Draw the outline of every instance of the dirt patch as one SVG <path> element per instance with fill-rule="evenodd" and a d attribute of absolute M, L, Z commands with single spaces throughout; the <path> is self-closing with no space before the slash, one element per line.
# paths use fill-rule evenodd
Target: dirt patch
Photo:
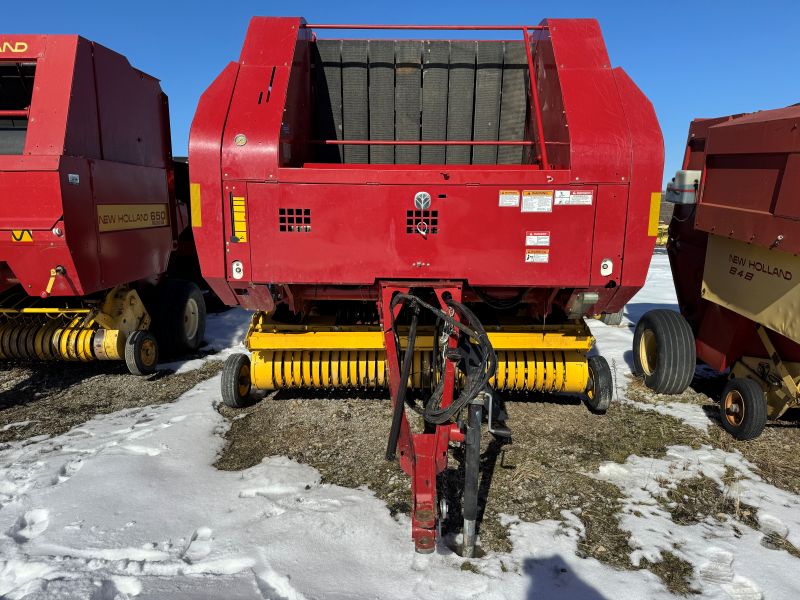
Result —
<path fill-rule="evenodd" d="M 561 511 L 569 510 L 578 515 L 587 530 L 579 551 L 613 566 L 631 569 L 628 533 L 620 529 L 617 518 L 620 508 L 618 487 L 590 476 L 603 461 L 623 462 L 629 455 L 662 457 L 667 446 L 675 444 L 696 445 L 697 431 L 674 419 L 615 403 L 606 416 L 592 414 L 575 398 L 512 396 L 506 405 L 513 434 L 513 444 L 498 442 L 488 435 L 483 435 L 479 536 L 484 551 L 509 551 L 508 532 L 498 519 L 501 513 L 518 515 L 522 520 L 563 519 Z M 221 406 L 220 412 L 231 420 L 228 442 L 216 466 L 226 470 L 239 470 L 256 464 L 268 455 L 284 455 L 317 468 L 326 482 L 349 487 L 366 486 L 387 503 L 391 513 L 410 512 L 410 481 L 395 462 L 386 462 L 384 456 L 391 417 L 390 404 L 386 397 L 355 398 L 327 393 L 294 398 L 282 392 L 239 412 Z M 462 486 L 461 449 L 455 448 L 451 454 L 450 466 L 441 481 L 450 500 L 450 513 L 444 525 L 460 532 L 461 518 L 459 511 Z"/>
<path fill-rule="evenodd" d="M 669 512 L 673 521 L 681 525 L 690 525 L 702 522 L 708 518 L 712 518 L 718 521 L 724 521 L 728 518 L 732 518 L 756 530 L 759 529 L 756 513 L 756 509 L 740 502 L 738 498 L 731 494 L 729 487 L 721 488 L 718 483 L 707 477 L 699 476 L 679 481 L 669 488 L 664 496 L 657 498 L 664 509 Z"/>
<path fill-rule="evenodd" d="M 0 443 L 43 435 L 57 435 L 96 416 L 128 408 L 171 402 L 202 381 L 214 376 L 222 367 L 221 361 L 208 361 L 201 368 L 179 374 L 168 371 L 160 371 L 150 377 L 140 377 L 129 374 L 121 362 L 70 363 L 66 362 L 40 363 L 4 363 L 4 368 L 0 374 Z"/>

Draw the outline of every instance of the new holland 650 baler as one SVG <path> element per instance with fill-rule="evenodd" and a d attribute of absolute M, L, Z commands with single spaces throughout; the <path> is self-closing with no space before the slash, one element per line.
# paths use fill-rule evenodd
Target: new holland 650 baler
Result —
<path fill-rule="evenodd" d="M 300 18 L 253 18 L 239 60 L 229 64 L 202 96 L 191 128 L 190 146 L 193 226 L 204 277 L 224 302 L 256 310 L 245 342 L 251 354 L 230 356 L 222 375 L 223 399 L 231 406 L 243 406 L 252 391 L 291 388 L 389 388 L 395 412 L 388 432 L 387 459 L 396 457 L 412 479 L 412 535 L 418 552 L 434 550 L 438 520 L 446 510 L 436 478 L 446 467 L 450 442 L 465 444 L 464 555 L 474 549 L 481 419 L 485 411 L 491 433 L 508 436 L 497 394 L 506 391 L 584 394 L 591 409 L 604 413 L 613 395 L 610 368 L 601 356 L 587 357 L 594 341 L 583 320 L 584 315 L 617 312 L 643 284 L 655 241 L 663 161 L 663 141 L 652 106 L 621 68 L 612 68 L 597 23 L 592 20 L 548 20 L 539 25 L 510 27 L 310 25 Z M 321 39 L 316 35 L 327 30 L 375 30 L 498 31 L 507 40 Z"/>
<path fill-rule="evenodd" d="M 196 261 L 189 224 L 187 165 L 172 162 L 168 104 L 157 80 L 132 67 L 125 57 L 78 36 L 0 35 L 0 359 L 125 360 L 131 372 L 144 375 L 155 370 L 159 345 L 172 353 L 198 349 L 205 329 L 205 303 L 197 285 L 175 276 L 191 274 L 191 263 Z M 182 201 L 176 199 L 176 181 L 187 189 Z"/>

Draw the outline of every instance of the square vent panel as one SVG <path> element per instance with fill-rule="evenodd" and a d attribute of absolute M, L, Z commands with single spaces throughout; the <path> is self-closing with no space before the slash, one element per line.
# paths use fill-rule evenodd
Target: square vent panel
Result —
<path fill-rule="evenodd" d="M 311 208 L 279 208 L 279 232 L 311 232 Z"/>
<path fill-rule="evenodd" d="M 434 234 L 438 234 L 438 210 L 407 210 L 406 229 L 406 234 L 413 234 L 415 233 L 425 235 Z"/>

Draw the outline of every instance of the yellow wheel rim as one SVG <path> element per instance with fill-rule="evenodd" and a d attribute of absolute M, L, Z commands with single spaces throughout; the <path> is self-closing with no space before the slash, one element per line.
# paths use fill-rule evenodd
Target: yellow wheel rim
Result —
<path fill-rule="evenodd" d="M 239 397 L 245 397 L 249 394 L 251 385 L 250 368 L 248 364 L 244 364 L 240 367 L 237 381 L 237 385 Z"/>
<path fill-rule="evenodd" d="M 655 333 L 651 330 L 645 328 L 640 339 L 638 351 L 641 366 L 645 375 L 652 375 L 656 368 L 657 364 L 657 355 L 656 338 Z"/>

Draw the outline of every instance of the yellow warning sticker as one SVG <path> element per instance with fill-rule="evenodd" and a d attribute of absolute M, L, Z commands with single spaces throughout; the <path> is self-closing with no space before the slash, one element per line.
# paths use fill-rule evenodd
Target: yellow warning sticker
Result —
<path fill-rule="evenodd" d="M 498 206 L 503 207 L 518 207 L 520 203 L 520 194 L 519 190 L 499 190 L 499 197 Z"/>
<path fill-rule="evenodd" d="M 108 232 L 167 226 L 169 222 L 167 204 L 99 204 L 97 208 L 98 232 Z"/>
<path fill-rule="evenodd" d="M 234 196 L 231 201 L 232 217 L 232 223 L 233 237 L 232 241 L 241 242 L 247 242 L 247 232 L 246 209 L 245 197 L 238 197 Z"/>
<path fill-rule="evenodd" d="M 523 190 L 522 195 L 522 201 L 521 212 L 552 212 L 553 200 L 553 190 Z"/>
<path fill-rule="evenodd" d="M 33 242 L 32 231 L 26 228 L 25 230 L 11 230 L 11 238 L 12 242 Z"/>

